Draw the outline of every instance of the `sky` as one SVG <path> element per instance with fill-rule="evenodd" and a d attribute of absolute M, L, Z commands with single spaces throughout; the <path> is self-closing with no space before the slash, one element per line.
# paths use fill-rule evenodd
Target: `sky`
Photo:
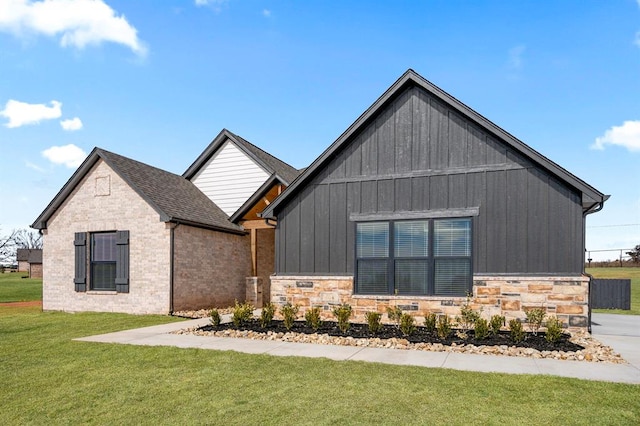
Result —
<path fill-rule="evenodd" d="M 486 1 L 426 1 L 166 0 L 0 0 L 0 235 L 29 226 L 53 198 L 90 151 L 96 146 L 181 175 L 224 127 L 298 168 L 308 166 L 396 80 L 410 68 L 550 159 L 611 197 L 602 211 L 587 218 L 587 248 L 594 259 L 618 258 L 620 250 L 640 244 L 640 5 L 640 0 Z"/>

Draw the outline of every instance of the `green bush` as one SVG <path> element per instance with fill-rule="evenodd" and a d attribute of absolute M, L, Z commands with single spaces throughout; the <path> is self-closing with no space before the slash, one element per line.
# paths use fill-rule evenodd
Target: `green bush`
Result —
<path fill-rule="evenodd" d="M 479 340 L 481 340 L 486 339 L 489 335 L 490 333 L 489 324 L 487 320 L 483 318 L 479 318 L 475 321 L 474 330 L 475 338 Z"/>
<path fill-rule="evenodd" d="M 402 314 L 402 310 L 398 307 L 397 306 L 393 307 L 388 306 L 386 309 L 389 320 L 395 322 L 398 327 L 399 327 Z"/>
<path fill-rule="evenodd" d="M 260 324 L 262 328 L 268 327 L 271 323 L 276 312 L 276 308 L 274 304 L 269 301 L 262 309 L 260 317 Z"/>
<path fill-rule="evenodd" d="M 250 303 L 245 303 L 239 304 L 236 299 L 235 305 L 232 309 L 232 321 L 235 327 L 238 328 L 247 323 L 251 320 L 253 312 L 253 307 Z"/>
<path fill-rule="evenodd" d="M 415 325 L 415 321 L 412 315 L 407 313 L 403 313 L 400 318 L 399 327 L 403 334 L 403 335 L 407 336 L 412 335 L 416 328 Z"/>
<path fill-rule="evenodd" d="M 545 316 L 545 310 L 541 308 L 534 308 L 526 310 L 526 320 L 530 330 L 535 335 L 536 335 L 544 320 Z"/>
<path fill-rule="evenodd" d="M 210 314 L 211 322 L 213 326 L 219 326 L 221 321 L 221 317 L 217 309 L 216 308 L 212 308 Z"/>
<path fill-rule="evenodd" d="M 333 309 L 333 313 L 337 320 L 338 326 L 340 330 L 344 333 L 349 329 L 350 325 L 349 320 L 351 316 L 352 312 L 352 307 L 348 304 L 343 304 Z"/>
<path fill-rule="evenodd" d="M 439 315 L 437 323 L 437 334 L 439 338 L 443 340 L 447 339 L 450 335 L 452 331 L 452 326 L 450 318 L 446 315 Z"/>
<path fill-rule="evenodd" d="M 499 334 L 500 331 L 502 326 L 504 325 L 506 320 L 504 316 L 498 315 L 493 315 L 490 320 L 489 325 L 490 326 L 491 334 L 495 335 Z"/>
<path fill-rule="evenodd" d="M 315 332 L 321 327 L 322 323 L 320 314 L 321 310 L 320 307 L 314 307 L 310 309 L 305 313 L 305 319 L 307 326 L 311 327 Z"/>
<path fill-rule="evenodd" d="M 525 334 L 523 329 L 522 324 L 518 319 L 513 319 L 509 321 L 509 327 L 510 331 L 511 339 L 516 343 L 522 342 L 524 340 L 524 336 Z"/>
<path fill-rule="evenodd" d="M 427 331 L 431 333 L 432 333 L 436 330 L 437 318 L 436 314 L 434 313 L 427 313 L 425 316 L 424 325 Z"/>
<path fill-rule="evenodd" d="M 457 317 L 457 321 L 460 326 L 465 334 L 474 327 L 475 322 L 480 318 L 480 312 L 473 310 L 471 306 L 471 295 L 468 294 L 465 303 L 461 307 L 461 316 Z"/>
<path fill-rule="evenodd" d="M 287 330 L 291 329 L 296 319 L 297 314 L 299 310 L 299 305 L 293 305 L 289 302 L 281 307 L 280 312 L 283 317 L 283 324 Z"/>
<path fill-rule="evenodd" d="M 369 331 L 374 334 L 380 331 L 382 327 L 381 320 L 382 315 L 378 312 L 366 312 L 365 316 L 368 326 Z"/>
<path fill-rule="evenodd" d="M 563 324 L 561 320 L 554 316 L 547 319 L 546 325 L 547 329 L 545 336 L 546 340 L 551 343 L 556 343 L 561 337 L 563 333 Z"/>

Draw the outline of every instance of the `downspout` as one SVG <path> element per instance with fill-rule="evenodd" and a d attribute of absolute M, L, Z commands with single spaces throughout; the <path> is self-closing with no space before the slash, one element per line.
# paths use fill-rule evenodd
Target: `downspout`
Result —
<path fill-rule="evenodd" d="M 592 282 L 594 277 L 586 272 L 584 257 L 582 263 L 583 274 L 589 278 L 588 289 L 588 332 L 592 333 L 591 321 L 592 309 Z M 599 212 L 603 207 L 605 202 L 610 196 L 605 196 L 602 202 L 598 203 L 594 210 L 593 207 L 587 210 L 583 214 L 583 241 L 586 245 L 586 216 L 590 214 Z"/>
<path fill-rule="evenodd" d="M 175 254 L 174 245 L 174 234 L 175 228 L 179 227 L 179 222 L 176 222 L 175 225 L 170 228 L 170 284 L 169 295 L 170 301 L 169 299 L 170 304 L 169 308 L 170 312 L 170 315 L 173 315 L 174 309 L 174 252 Z"/>

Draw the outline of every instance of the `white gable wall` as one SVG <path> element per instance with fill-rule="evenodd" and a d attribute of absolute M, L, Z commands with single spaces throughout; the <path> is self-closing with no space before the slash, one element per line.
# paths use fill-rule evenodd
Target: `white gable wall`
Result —
<path fill-rule="evenodd" d="M 269 174 L 231 141 L 227 141 L 218 151 L 200 170 L 191 180 L 195 185 L 224 211 L 229 217 L 268 179 Z"/>

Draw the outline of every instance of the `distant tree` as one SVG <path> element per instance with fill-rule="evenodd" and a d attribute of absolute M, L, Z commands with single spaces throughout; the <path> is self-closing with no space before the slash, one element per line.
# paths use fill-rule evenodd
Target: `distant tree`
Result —
<path fill-rule="evenodd" d="M 14 240 L 15 242 L 16 248 L 23 249 L 42 249 L 43 242 L 42 240 L 42 236 L 39 232 L 31 230 L 22 229 L 15 232 Z"/>
<path fill-rule="evenodd" d="M 633 250 L 625 253 L 628 255 L 629 255 L 634 263 L 640 263 L 640 245 L 636 245 L 634 249 L 631 249 Z"/>
<path fill-rule="evenodd" d="M 0 263 L 14 263 L 15 261 L 16 248 L 15 239 L 17 232 L 18 231 L 14 230 L 8 235 L 0 236 Z"/>

